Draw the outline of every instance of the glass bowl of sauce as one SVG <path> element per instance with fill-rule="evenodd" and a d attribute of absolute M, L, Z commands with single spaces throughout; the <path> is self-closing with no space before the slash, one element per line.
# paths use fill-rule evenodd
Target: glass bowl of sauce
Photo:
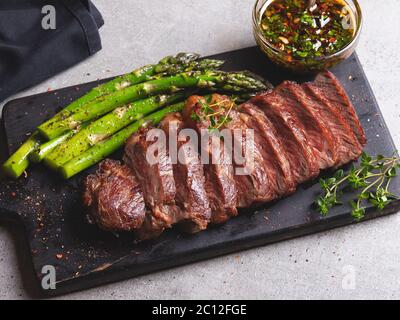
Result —
<path fill-rule="evenodd" d="M 329 68 L 346 59 L 353 53 L 356 47 L 362 26 L 362 12 L 357 0 L 316 0 L 316 4 L 310 11 L 306 0 L 258 0 L 253 10 L 253 26 L 256 42 L 269 59 L 278 64 L 295 72 L 307 73 Z"/>

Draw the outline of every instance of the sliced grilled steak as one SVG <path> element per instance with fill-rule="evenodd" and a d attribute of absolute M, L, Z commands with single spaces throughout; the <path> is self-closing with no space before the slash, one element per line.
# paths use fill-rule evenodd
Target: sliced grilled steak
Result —
<path fill-rule="evenodd" d="M 126 165 L 122 165 L 119 161 L 111 160 L 105 160 L 99 164 L 99 168 L 96 174 L 89 175 L 84 182 L 84 189 L 83 202 L 85 206 L 89 208 L 89 221 L 97 224 L 103 229 L 110 231 L 133 231 L 141 226 L 145 218 L 145 204 L 140 186 L 132 170 Z"/>
<path fill-rule="evenodd" d="M 180 208 L 175 204 L 176 190 L 172 163 L 170 159 L 165 141 L 160 141 L 156 136 L 148 137 L 148 133 L 154 128 L 148 127 L 142 129 L 131 137 L 126 143 L 124 161 L 133 169 L 142 188 L 144 199 L 147 207 L 151 212 L 151 217 L 147 217 L 147 223 L 144 229 L 141 233 L 141 238 L 150 238 L 157 235 L 180 220 L 181 212 Z M 154 163 L 150 163 L 147 153 L 149 151 L 149 155 L 154 155 Z M 160 145 L 161 147 L 157 152 L 155 143 Z M 152 147 L 154 150 L 148 150 Z"/>
<path fill-rule="evenodd" d="M 366 144 L 366 139 L 364 131 L 359 120 L 357 116 L 353 105 L 352 104 L 345 91 L 335 76 L 329 71 L 326 71 L 318 74 L 315 80 L 315 85 L 321 88 L 321 91 L 327 99 L 331 102 L 333 106 L 337 107 L 343 115 L 346 120 L 349 124 L 357 138 L 360 144 L 363 146 Z"/>
<path fill-rule="evenodd" d="M 218 137 L 212 141 L 209 139 L 208 143 L 202 144 L 202 154 L 208 156 L 209 164 L 203 164 L 206 183 L 206 190 L 209 200 L 212 214 L 211 219 L 211 223 L 221 223 L 225 222 L 232 216 L 237 216 L 237 197 L 238 191 L 236 187 L 234 176 L 234 169 L 229 160 L 224 157 L 229 156 L 224 153 L 224 145 L 222 140 Z M 202 108 L 206 102 L 203 97 L 193 96 L 189 98 L 183 112 L 183 118 L 187 127 L 196 130 L 200 137 L 199 142 L 201 138 L 202 129 L 208 131 L 211 124 L 209 119 L 204 118 Z M 218 161 L 212 161 L 213 154 L 219 153 Z M 208 104 L 213 104 L 218 97 L 213 95 L 213 100 Z"/>
<path fill-rule="evenodd" d="M 273 92 L 267 94 L 263 94 L 251 99 L 251 103 L 259 107 L 271 121 L 274 125 L 281 141 L 282 145 L 285 146 L 286 153 L 289 157 L 296 183 L 301 183 L 315 177 L 319 174 L 319 167 L 313 150 L 310 145 L 305 132 L 303 126 L 295 116 L 290 112 L 290 108 L 282 97 Z"/>
<path fill-rule="evenodd" d="M 234 155 L 235 179 L 237 184 L 238 194 L 238 207 L 244 208 L 273 200 L 277 198 L 280 192 L 278 182 L 280 173 L 277 167 L 273 156 L 265 146 L 262 136 L 253 127 L 253 123 L 251 118 L 248 114 L 242 113 L 232 109 L 229 114 L 230 120 L 224 128 L 229 129 L 233 138 L 231 144 L 234 148 Z M 251 133 L 245 131 L 249 129 Z M 239 170 L 243 170 L 241 174 Z"/>
<path fill-rule="evenodd" d="M 290 106 L 290 111 L 297 116 L 298 120 L 302 123 L 311 147 L 314 149 L 317 161 L 320 169 L 324 169 L 335 166 L 338 162 L 338 155 L 335 138 L 318 111 L 314 109 L 312 103 L 309 102 L 301 86 L 292 82 L 286 81 L 276 88 L 276 92 L 284 98 L 287 106 Z"/>
<path fill-rule="evenodd" d="M 182 212 L 182 220 L 178 222 L 186 232 L 196 232 L 206 229 L 211 217 L 211 211 L 209 201 L 206 193 L 204 172 L 197 149 L 197 145 L 193 145 L 185 135 L 183 118 L 178 112 L 165 117 L 159 126 L 166 134 L 170 143 L 169 150 L 172 148 L 171 143 L 174 144 L 179 155 L 173 162 L 173 170 L 176 188 L 176 193 L 175 200 Z"/>
<path fill-rule="evenodd" d="M 338 108 L 334 107 L 328 99 L 324 95 L 320 88 L 311 83 L 305 83 L 301 86 L 304 88 L 308 102 L 316 111 L 320 113 L 321 117 L 329 127 L 333 134 L 337 142 L 338 160 L 335 166 L 340 166 L 356 159 L 360 156 L 363 146 L 360 145 L 356 136 Z"/>
<path fill-rule="evenodd" d="M 282 196 L 294 192 L 296 187 L 295 178 L 292 173 L 292 166 L 290 162 L 291 157 L 287 154 L 285 146 L 282 143 L 274 126 L 262 111 L 256 106 L 249 102 L 241 105 L 240 107 L 240 111 L 251 116 L 251 122 L 250 126 L 254 128 L 256 134 L 260 136 L 264 150 L 268 153 L 268 157 L 273 165 L 273 166 L 277 172 L 277 186 L 278 194 Z M 297 162 L 292 165 L 297 166 Z"/>
<path fill-rule="evenodd" d="M 162 121 L 159 130 L 149 137 L 150 128 L 143 128 L 128 140 L 125 150 L 125 165 L 113 160 L 107 160 L 101 163 L 98 172 L 85 180 L 84 204 L 89 208 L 91 219 L 104 229 L 115 231 L 123 230 L 134 231 L 140 239 L 154 238 L 173 225 L 178 223 L 185 231 L 196 232 L 205 229 L 209 223 L 222 223 L 238 213 L 236 209 L 270 201 L 293 192 L 298 184 L 316 177 L 321 169 L 340 166 L 359 157 L 365 144 L 365 135 L 351 103 L 335 77 L 327 71 L 318 76 L 315 83 L 296 84 L 286 81 L 272 92 L 264 93 L 237 108 L 227 96 L 213 95 L 210 101 L 198 96 L 190 97 L 182 115 L 172 113 Z M 202 146 L 188 144 L 185 128 L 193 128 Z M 254 144 L 250 145 L 252 158 L 243 158 L 248 152 L 248 129 L 253 129 Z M 233 134 L 234 141 L 227 140 L 224 135 L 224 130 Z M 221 130 L 210 139 L 210 127 Z M 174 153 L 179 150 L 179 159 L 174 159 Z M 244 162 L 234 157 L 237 151 Z M 251 171 L 239 173 L 245 166 Z M 170 139 L 164 140 L 166 132 Z M 203 133 L 208 140 L 204 141 Z"/>

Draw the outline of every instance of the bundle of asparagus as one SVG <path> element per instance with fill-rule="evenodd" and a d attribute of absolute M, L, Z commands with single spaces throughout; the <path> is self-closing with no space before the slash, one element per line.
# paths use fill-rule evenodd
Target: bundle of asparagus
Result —
<path fill-rule="evenodd" d="M 149 122 L 156 124 L 168 113 L 182 110 L 186 98 L 197 91 L 219 91 L 247 97 L 266 89 L 265 84 L 245 72 L 223 72 L 218 69 L 225 63 L 219 60 L 205 59 L 200 60 L 200 55 L 189 53 L 180 53 L 175 56 L 168 56 L 155 65 L 147 65 L 96 87 L 80 98 L 70 104 L 52 118 L 40 125 L 37 129 L 2 166 L 3 172 L 8 176 L 15 179 L 21 176 L 28 167 L 30 162 L 43 162 L 52 169 L 60 172 L 64 178 L 69 178 L 95 164 L 111 154 L 121 147 L 129 136 Z"/>

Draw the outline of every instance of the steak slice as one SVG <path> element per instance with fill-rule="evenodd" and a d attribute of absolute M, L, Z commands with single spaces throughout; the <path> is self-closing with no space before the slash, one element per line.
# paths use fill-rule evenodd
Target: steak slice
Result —
<path fill-rule="evenodd" d="M 326 98 L 331 102 L 331 104 L 339 110 L 350 126 L 357 138 L 360 144 L 363 146 L 366 144 L 366 137 L 364 131 L 358 118 L 355 111 L 354 107 L 351 102 L 343 88 L 336 77 L 329 71 L 325 71 L 318 74 L 315 80 L 314 84 L 322 89 L 321 91 Z"/>
<path fill-rule="evenodd" d="M 281 141 L 282 145 L 285 145 L 286 153 L 290 158 L 290 162 L 292 166 L 292 172 L 295 178 L 295 182 L 298 184 L 315 177 L 319 174 L 319 167 L 313 150 L 310 145 L 305 132 L 303 126 L 295 116 L 290 112 L 290 108 L 282 98 L 274 92 L 271 93 L 263 94 L 253 98 L 250 102 L 260 108 L 271 121 L 274 125 Z"/>
<path fill-rule="evenodd" d="M 127 165 L 123 165 L 118 161 L 106 159 L 100 163 L 98 171 L 94 174 L 87 176 L 84 182 L 83 204 L 89 209 L 89 221 L 92 223 L 97 223 L 102 229 L 110 231 L 133 231 L 141 226 L 145 218 L 145 204 L 140 186 L 133 172 Z"/>
<path fill-rule="evenodd" d="M 278 194 L 282 196 L 294 192 L 296 188 L 295 179 L 292 173 L 290 158 L 287 153 L 275 128 L 268 117 L 256 106 L 248 102 L 240 105 L 240 111 L 249 115 L 251 122 L 249 126 L 253 127 L 256 133 L 260 137 L 263 148 L 267 154 L 266 156 L 272 164 L 277 173 L 277 186 Z M 296 162 L 293 166 L 297 165 Z"/>
<path fill-rule="evenodd" d="M 164 141 L 159 140 L 160 138 L 152 135 L 152 133 L 158 133 L 161 137 L 162 130 L 152 131 L 153 127 L 147 127 L 140 130 L 129 138 L 125 147 L 124 161 L 133 169 L 142 188 L 144 198 L 146 207 L 150 209 L 150 216 L 146 217 L 146 222 L 143 230 L 139 231 L 140 238 L 151 238 L 160 234 L 164 229 L 169 228 L 179 220 L 182 212 L 175 202 L 176 190 L 173 171 L 173 166 Z M 148 156 L 154 155 L 154 163 L 150 162 Z M 160 146 L 158 151 L 155 144 Z"/>
<path fill-rule="evenodd" d="M 260 135 L 253 126 L 253 122 L 251 118 L 248 114 L 239 112 L 233 108 L 229 115 L 231 119 L 224 128 L 229 130 L 233 138 L 229 143 L 233 157 L 235 168 L 235 179 L 237 184 L 238 194 L 238 207 L 243 208 L 274 200 L 279 196 L 280 192 L 278 182 L 280 173 L 277 167 L 274 159 L 268 149 L 264 147 L 265 143 Z M 251 129 L 251 133 L 245 131 Z"/>
<path fill-rule="evenodd" d="M 321 117 L 327 124 L 330 128 L 337 142 L 338 154 L 338 161 L 336 164 L 337 167 L 347 163 L 356 159 L 361 155 L 363 147 L 358 140 L 350 126 L 343 116 L 339 109 L 333 106 L 331 102 L 327 99 L 320 88 L 311 83 L 304 83 L 302 86 L 310 103 L 316 111 L 320 113 Z"/>
<path fill-rule="evenodd" d="M 304 129 L 307 134 L 307 138 L 317 157 L 317 161 L 321 170 L 334 166 L 339 162 L 335 138 L 329 128 L 324 122 L 324 118 L 318 110 L 315 110 L 303 90 L 301 86 L 293 82 L 286 81 L 276 88 L 277 93 L 281 95 L 285 100 L 290 109 L 297 117 L 303 125 Z"/>
<path fill-rule="evenodd" d="M 229 218 L 238 214 L 237 209 L 237 199 L 238 189 L 237 191 L 234 175 L 234 168 L 230 160 L 225 153 L 223 141 L 219 138 L 214 140 L 208 139 L 207 143 L 202 143 L 200 148 L 203 160 L 205 154 L 209 164 L 203 163 L 206 190 L 210 205 L 211 211 L 211 222 L 216 224 L 226 222 Z M 202 138 L 202 131 L 207 133 L 211 125 L 210 120 L 203 117 L 203 107 L 207 102 L 205 98 L 198 96 L 191 96 L 188 100 L 183 112 L 183 118 L 187 127 L 195 130 L 200 137 L 199 142 Z M 219 153 L 221 157 L 217 157 L 216 161 L 212 161 L 213 155 Z M 218 96 L 214 95 L 210 104 L 214 104 Z"/>
<path fill-rule="evenodd" d="M 211 217 L 211 212 L 210 205 L 205 188 L 205 180 L 203 168 L 200 159 L 197 148 L 198 146 L 187 140 L 187 136 L 185 136 L 184 123 L 182 117 L 179 113 L 174 113 L 166 116 L 161 122 L 160 127 L 167 135 L 169 142 L 169 150 L 174 149 L 176 154 L 175 159 L 173 159 L 173 170 L 176 188 L 175 200 L 182 212 L 182 220 L 178 222 L 184 230 L 191 233 L 200 231 L 206 229 Z"/>

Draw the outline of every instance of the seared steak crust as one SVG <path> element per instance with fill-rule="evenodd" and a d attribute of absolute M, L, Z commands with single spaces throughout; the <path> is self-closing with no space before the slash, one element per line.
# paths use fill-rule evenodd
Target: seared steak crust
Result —
<path fill-rule="evenodd" d="M 85 191 L 83 197 L 83 202 L 85 206 L 89 208 L 89 219 L 92 223 L 96 223 L 103 229 L 111 231 L 131 231 L 140 227 L 144 221 L 145 215 L 145 205 L 142 193 L 141 188 L 133 172 L 127 165 L 123 165 L 118 161 L 108 159 L 100 163 L 99 168 L 96 174 L 89 175 L 84 182 Z"/>
<path fill-rule="evenodd" d="M 155 155 L 158 159 L 154 164 L 149 162 L 147 158 L 147 152 L 150 147 L 158 141 L 156 137 L 153 141 L 147 141 L 147 135 L 153 127 L 146 127 L 141 130 L 128 139 L 126 144 L 124 160 L 134 171 L 140 184 L 142 185 L 143 194 L 146 205 L 150 211 L 151 216 L 147 218 L 148 223 L 145 227 L 147 235 L 144 237 L 150 238 L 157 235 L 165 229 L 170 227 L 178 221 L 181 214 L 180 208 L 175 204 L 176 188 L 173 171 L 173 166 L 166 147 Z"/>
<path fill-rule="evenodd" d="M 276 91 L 284 98 L 292 113 L 302 124 L 306 133 L 309 143 L 313 150 L 320 169 L 325 169 L 334 166 L 338 161 L 338 155 L 335 140 L 332 133 L 323 121 L 321 115 L 316 112 L 308 102 L 301 86 L 295 83 L 287 81 L 277 87 Z"/>
<path fill-rule="evenodd" d="M 235 181 L 233 165 L 229 164 L 230 160 L 226 158 L 223 141 L 220 139 L 216 139 L 216 144 L 211 141 L 203 146 L 202 153 L 208 156 L 209 164 L 203 164 L 206 184 L 206 191 L 208 196 L 212 214 L 211 219 L 211 223 L 222 223 L 226 221 L 232 216 L 237 216 L 237 200 L 238 192 Z M 183 112 L 183 118 L 187 127 L 194 129 L 201 137 L 201 130 L 208 130 L 210 126 L 210 121 L 206 119 L 202 118 L 202 105 L 205 101 L 204 97 L 193 96 L 189 98 Z M 210 105 L 227 98 L 216 95 L 213 95 Z M 221 154 L 216 161 L 212 161 L 213 154 Z M 193 115 L 197 115 L 199 119 L 194 119 Z"/>
<path fill-rule="evenodd" d="M 362 151 L 364 145 L 361 145 L 358 140 L 350 125 L 343 116 L 341 111 L 331 103 L 331 101 L 327 99 L 321 89 L 317 86 L 311 83 L 304 83 L 302 86 L 305 91 L 308 102 L 320 113 L 321 119 L 326 122 L 329 128 L 332 132 L 335 138 L 336 142 L 338 156 L 338 160 L 335 166 L 340 166 L 353 160 L 357 159 Z"/>
<path fill-rule="evenodd" d="M 322 89 L 321 92 L 343 115 L 353 131 L 359 142 L 363 147 L 366 143 L 366 139 L 364 131 L 359 120 L 357 116 L 354 108 L 344 89 L 343 88 L 336 77 L 329 71 L 324 71 L 326 72 L 319 73 L 316 78 L 314 84 Z"/>
<path fill-rule="evenodd" d="M 251 117 L 247 114 L 232 110 L 230 114 L 231 121 L 225 126 L 231 131 L 235 141 L 235 146 L 241 146 L 241 150 L 235 151 L 245 158 L 245 163 L 240 163 L 236 160 L 234 164 L 235 169 L 238 170 L 246 168 L 245 174 L 239 175 L 237 170 L 235 175 L 238 191 L 238 207 L 244 208 L 255 204 L 264 203 L 275 199 L 279 196 L 278 183 L 280 174 L 272 153 L 267 149 L 261 135 L 254 129 Z M 246 133 L 247 128 L 252 130 L 254 139 L 251 146 L 249 138 Z M 246 148 L 252 149 L 247 151 L 250 152 L 250 157 L 246 157 L 246 152 Z M 240 138 L 241 142 L 237 142 Z"/>
<path fill-rule="evenodd" d="M 179 159 L 175 159 L 173 163 L 173 170 L 176 187 L 176 191 L 175 200 L 181 211 L 181 215 L 179 223 L 184 230 L 190 232 L 197 232 L 206 229 L 211 218 L 211 212 L 209 200 L 205 188 L 205 180 L 203 168 L 196 146 L 190 145 L 190 141 L 184 140 L 179 135 L 185 127 L 182 117 L 179 113 L 174 113 L 166 116 L 160 124 L 160 128 L 165 132 L 169 142 L 174 143 L 180 152 Z M 171 141 L 173 134 L 177 140 Z"/>
<path fill-rule="evenodd" d="M 240 111 L 249 115 L 250 117 L 251 124 L 248 124 L 255 130 L 255 134 L 259 137 L 265 151 L 270 155 L 270 159 L 273 164 L 273 168 L 277 171 L 277 193 L 281 196 L 294 192 L 296 187 L 295 178 L 292 172 L 292 167 L 298 164 L 291 164 L 290 161 L 291 157 L 287 154 L 286 149 L 281 140 L 273 124 L 259 108 L 249 102 L 240 105 Z"/>
<path fill-rule="evenodd" d="M 299 184 L 317 176 L 319 173 L 319 167 L 313 150 L 310 144 L 303 126 L 297 117 L 293 115 L 285 101 L 276 92 L 272 92 L 258 96 L 252 99 L 251 103 L 259 107 L 271 121 L 274 125 L 278 134 L 279 138 L 285 147 L 293 165 L 292 168 L 296 183 Z"/>

